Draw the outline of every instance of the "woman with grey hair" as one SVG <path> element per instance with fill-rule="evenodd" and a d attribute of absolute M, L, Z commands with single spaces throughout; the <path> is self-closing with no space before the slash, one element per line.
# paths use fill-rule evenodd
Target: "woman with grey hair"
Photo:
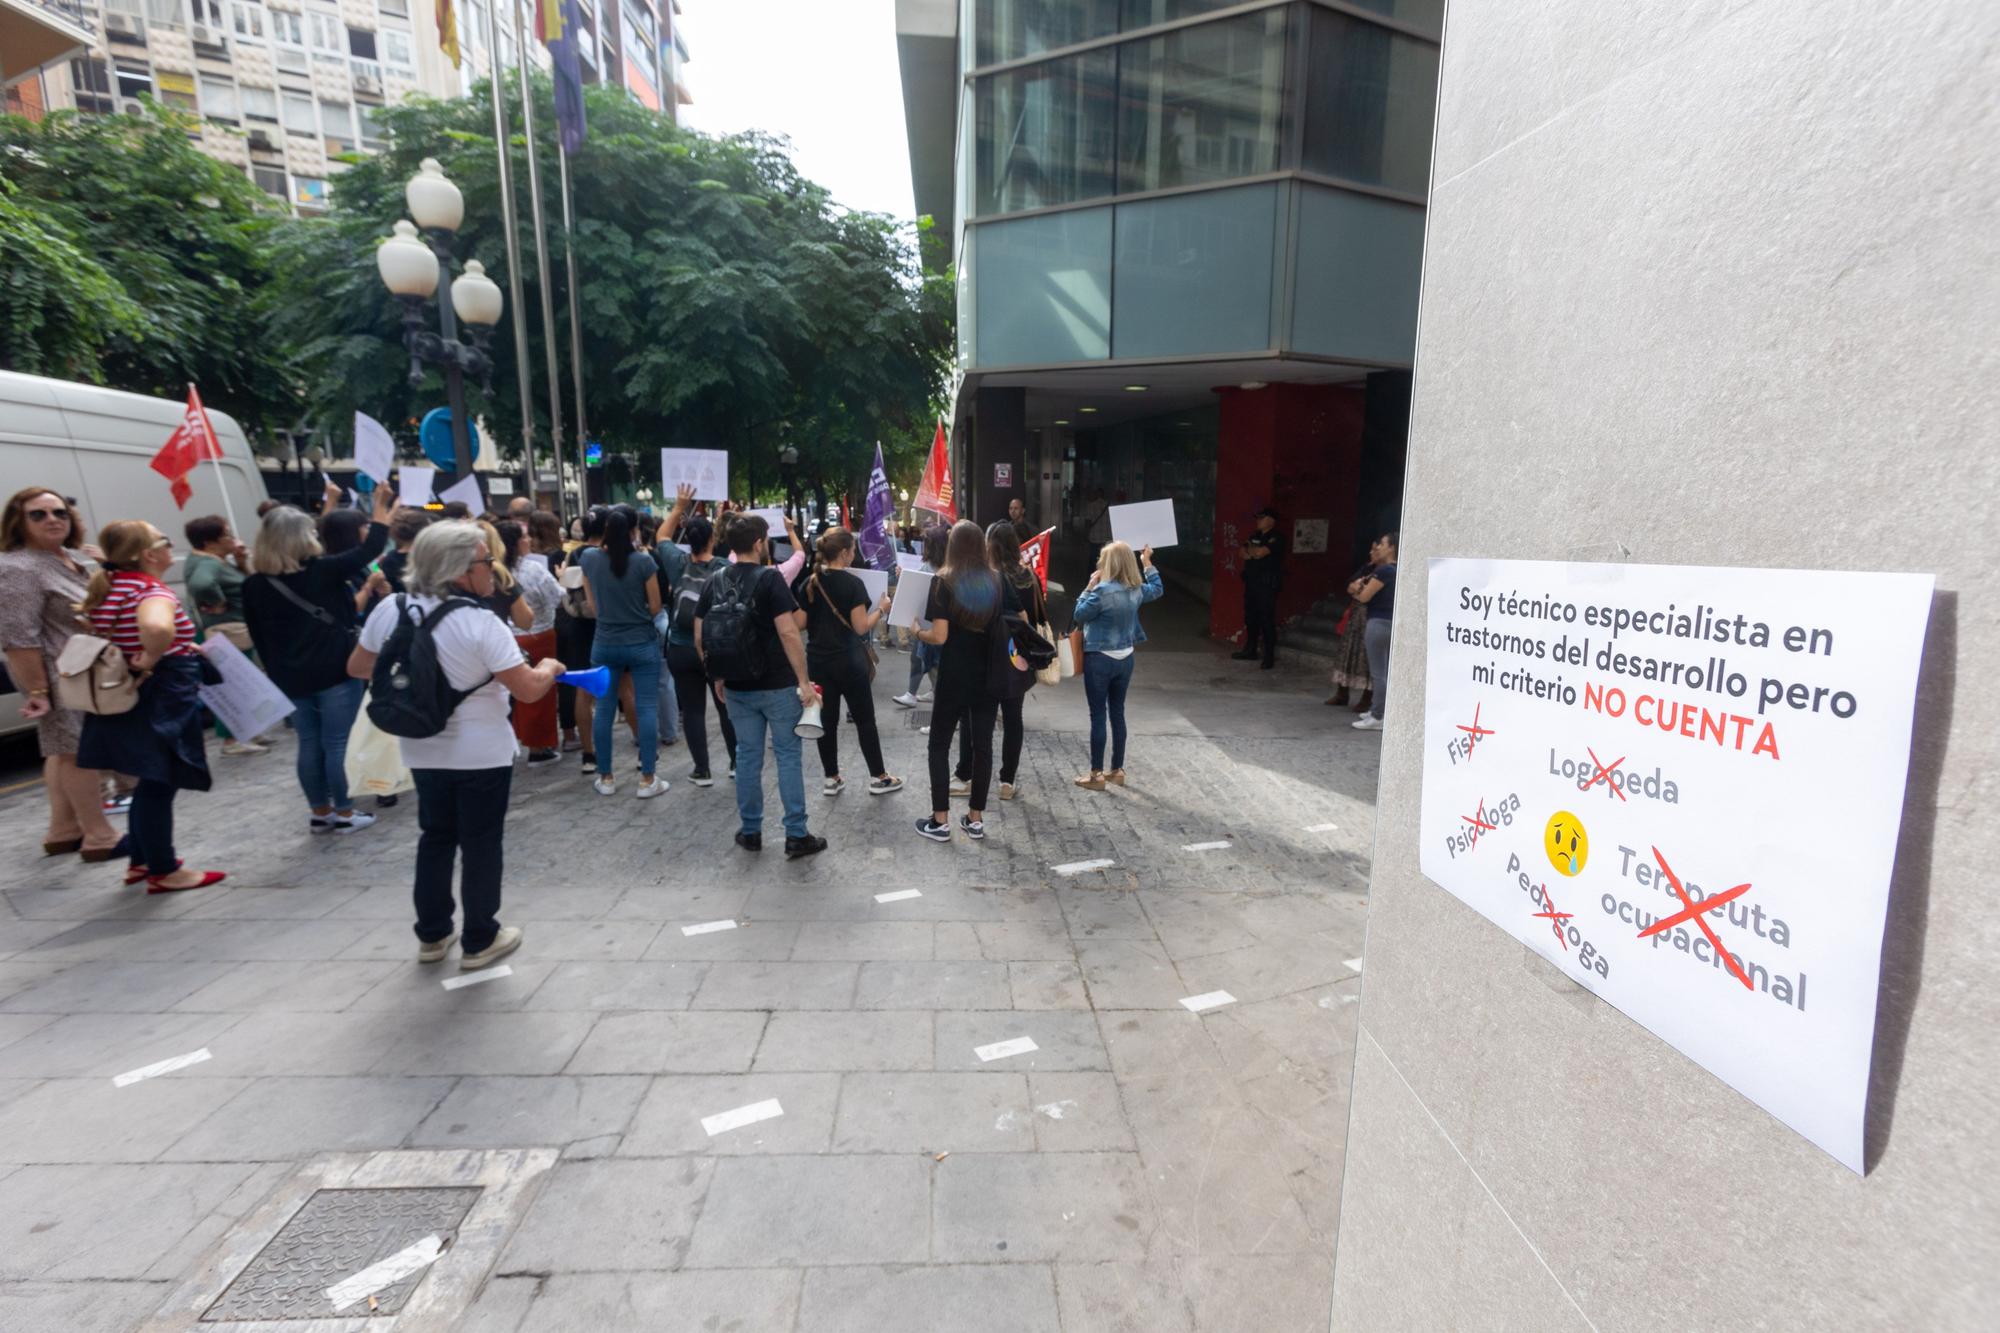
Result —
<path fill-rule="evenodd" d="M 288 506 L 271 510 L 262 520 L 251 563 L 253 572 L 243 585 L 244 618 L 263 669 L 297 708 L 292 719 L 297 738 L 296 774 L 310 809 L 309 832 L 350 834 L 374 823 L 374 815 L 355 811 L 347 786 L 345 760 L 349 733 L 360 708 L 364 687 L 347 676 L 346 667 L 359 624 L 355 589 L 387 544 L 396 498 L 389 486 L 379 484 L 373 492 L 372 520 L 360 545 L 336 555 L 326 555 L 312 516 Z"/>
<path fill-rule="evenodd" d="M 414 896 L 420 963 L 443 961 L 454 941 L 453 863 L 462 864 L 460 898 L 463 908 L 461 971 L 483 969 L 516 950 L 523 939 L 520 927 L 500 926 L 504 823 L 511 787 L 516 739 L 508 718 L 508 695 L 528 705 L 547 696 L 564 667 L 552 657 L 530 666 L 508 627 L 480 606 L 494 591 L 494 559 L 480 526 L 468 521 L 444 521 L 425 528 L 412 546 L 405 576 L 409 592 L 384 601 L 370 616 L 345 668 L 357 682 L 372 677 L 378 656 L 403 618 L 429 626 L 438 661 L 451 688 L 463 695 L 437 735 L 400 740 L 403 762 L 412 772 L 420 804 Z"/>

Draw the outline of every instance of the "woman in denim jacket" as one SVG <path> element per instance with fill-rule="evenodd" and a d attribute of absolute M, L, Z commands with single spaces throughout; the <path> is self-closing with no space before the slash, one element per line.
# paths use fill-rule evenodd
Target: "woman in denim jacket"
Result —
<path fill-rule="evenodd" d="M 1139 622 L 1139 607 L 1164 595 L 1161 577 L 1152 564 L 1149 545 L 1135 558 L 1129 544 L 1115 541 L 1105 545 L 1087 588 L 1074 607 L 1073 625 L 1081 629 L 1085 640 L 1082 668 L 1091 718 L 1091 772 L 1074 780 L 1078 787 L 1101 792 L 1110 783 L 1125 785 L 1123 762 L 1127 731 L 1124 703 L 1134 667 L 1133 652 L 1147 638 Z M 1107 716 L 1112 740 L 1111 768 L 1103 766 Z"/>

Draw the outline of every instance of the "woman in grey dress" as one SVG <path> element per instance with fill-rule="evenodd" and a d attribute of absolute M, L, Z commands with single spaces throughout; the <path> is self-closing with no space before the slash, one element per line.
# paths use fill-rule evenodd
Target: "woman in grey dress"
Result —
<path fill-rule="evenodd" d="M 55 661 L 70 638 L 82 628 L 75 609 L 83 597 L 89 576 L 76 560 L 82 548 L 80 516 L 60 493 L 32 486 L 13 495 L 0 513 L 0 649 L 4 649 L 9 676 L 24 697 L 20 716 L 36 721 L 51 815 L 43 847 L 49 856 L 80 852 L 84 861 L 106 861 L 122 854 L 120 836 L 102 812 L 99 772 L 79 768 L 76 761 L 81 725 L 80 714 L 54 704 Z"/>

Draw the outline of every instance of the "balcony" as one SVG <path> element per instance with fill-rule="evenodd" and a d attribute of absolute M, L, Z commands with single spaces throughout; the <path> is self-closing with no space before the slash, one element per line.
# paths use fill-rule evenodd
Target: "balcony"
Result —
<path fill-rule="evenodd" d="M 77 0 L 0 0 L 0 82 L 9 82 L 39 68 L 74 55 L 94 42 L 96 31 Z"/>

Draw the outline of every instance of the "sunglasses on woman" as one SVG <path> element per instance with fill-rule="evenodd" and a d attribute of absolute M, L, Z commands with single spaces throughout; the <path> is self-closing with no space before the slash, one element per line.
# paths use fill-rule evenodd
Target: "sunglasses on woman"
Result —
<path fill-rule="evenodd" d="M 56 508 L 50 509 L 32 508 L 27 511 L 28 518 L 32 521 L 39 522 L 54 519 L 66 521 L 70 518 L 70 511 L 65 508 Z"/>

